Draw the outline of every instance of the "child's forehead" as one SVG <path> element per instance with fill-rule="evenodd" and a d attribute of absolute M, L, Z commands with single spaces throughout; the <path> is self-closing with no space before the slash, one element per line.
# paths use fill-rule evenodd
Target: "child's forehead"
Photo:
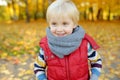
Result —
<path fill-rule="evenodd" d="M 72 18 L 68 16 L 57 16 L 59 17 L 54 16 L 49 19 L 52 21 L 67 21 L 72 20 Z"/>
<path fill-rule="evenodd" d="M 70 15 L 66 14 L 62 13 L 64 14 L 57 14 L 51 15 L 51 17 L 49 18 L 54 19 L 58 19 L 56 20 L 61 19 L 72 19 Z"/>

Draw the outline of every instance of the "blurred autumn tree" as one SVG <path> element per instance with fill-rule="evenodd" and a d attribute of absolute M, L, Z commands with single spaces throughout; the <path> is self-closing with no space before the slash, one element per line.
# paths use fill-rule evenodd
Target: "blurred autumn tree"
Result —
<path fill-rule="evenodd" d="M 81 12 L 80 16 L 81 14 L 81 18 L 79 19 L 95 20 L 99 19 L 100 20 L 113 20 L 117 19 L 118 20 L 119 19 L 120 21 L 120 0 L 73 0 L 77 6 L 80 12 Z"/>
<path fill-rule="evenodd" d="M 26 20 L 28 22 L 31 20 L 36 20 L 40 18 L 45 18 L 45 15 L 47 7 L 55 0 L 0 0 L 0 20 Z M 93 21 L 100 20 L 120 20 L 120 0 L 73 0 L 78 8 L 80 12 L 80 19 L 83 20 L 95 20 Z M 6 3 L 6 5 L 4 4 L 2 3 Z"/>

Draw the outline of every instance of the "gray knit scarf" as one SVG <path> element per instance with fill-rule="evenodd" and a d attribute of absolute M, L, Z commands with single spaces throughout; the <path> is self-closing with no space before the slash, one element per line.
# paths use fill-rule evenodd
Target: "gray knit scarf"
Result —
<path fill-rule="evenodd" d="M 54 54 L 60 58 L 62 58 L 66 55 L 68 55 L 72 52 L 76 50 L 80 45 L 83 38 L 85 34 L 85 32 L 82 27 L 79 27 L 79 26 L 75 28 L 72 34 L 62 37 L 57 37 L 53 35 L 50 31 L 50 28 L 48 28 L 46 29 L 48 42 L 48 45 L 50 49 Z"/>

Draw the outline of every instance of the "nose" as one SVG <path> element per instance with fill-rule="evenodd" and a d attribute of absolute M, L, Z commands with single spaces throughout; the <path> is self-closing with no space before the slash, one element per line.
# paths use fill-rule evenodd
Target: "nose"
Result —
<path fill-rule="evenodd" d="M 58 32 L 62 32 L 63 30 L 62 26 L 58 26 L 57 29 Z"/>

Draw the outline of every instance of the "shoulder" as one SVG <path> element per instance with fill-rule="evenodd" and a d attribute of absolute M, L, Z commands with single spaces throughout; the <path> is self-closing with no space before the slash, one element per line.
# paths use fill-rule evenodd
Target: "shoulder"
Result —
<path fill-rule="evenodd" d="M 47 44 L 47 37 L 46 36 L 42 38 L 41 39 L 39 42 L 39 46 L 41 47 L 46 44 Z"/>
<path fill-rule="evenodd" d="M 87 42 L 91 45 L 94 50 L 95 48 L 95 50 L 99 48 L 99 46 L 96 42 L 91 36 L 86 33 L 85 34 L 84 39 L 88 41 Z"/>
<path fill-rule="evenodd" d="M 47 41 L 47 36 L 46 36 L 42 38 L 41 38 L 40 42 L 44 42 Z"/>
<path fill-rule="evenodd" d="M 84 38 L 88 40 L 92 40 L 90 39 L 94 40 L 93 39 L 90 35 L 89 36 L 86 32 Z"/>
<path fill-rule="evenodd" d="M 44 43 L 48 42 L 47 41 L 47 37 L 46 36 L 42 38 L 41 38 L 39 42 L 39 44 Z"/>

